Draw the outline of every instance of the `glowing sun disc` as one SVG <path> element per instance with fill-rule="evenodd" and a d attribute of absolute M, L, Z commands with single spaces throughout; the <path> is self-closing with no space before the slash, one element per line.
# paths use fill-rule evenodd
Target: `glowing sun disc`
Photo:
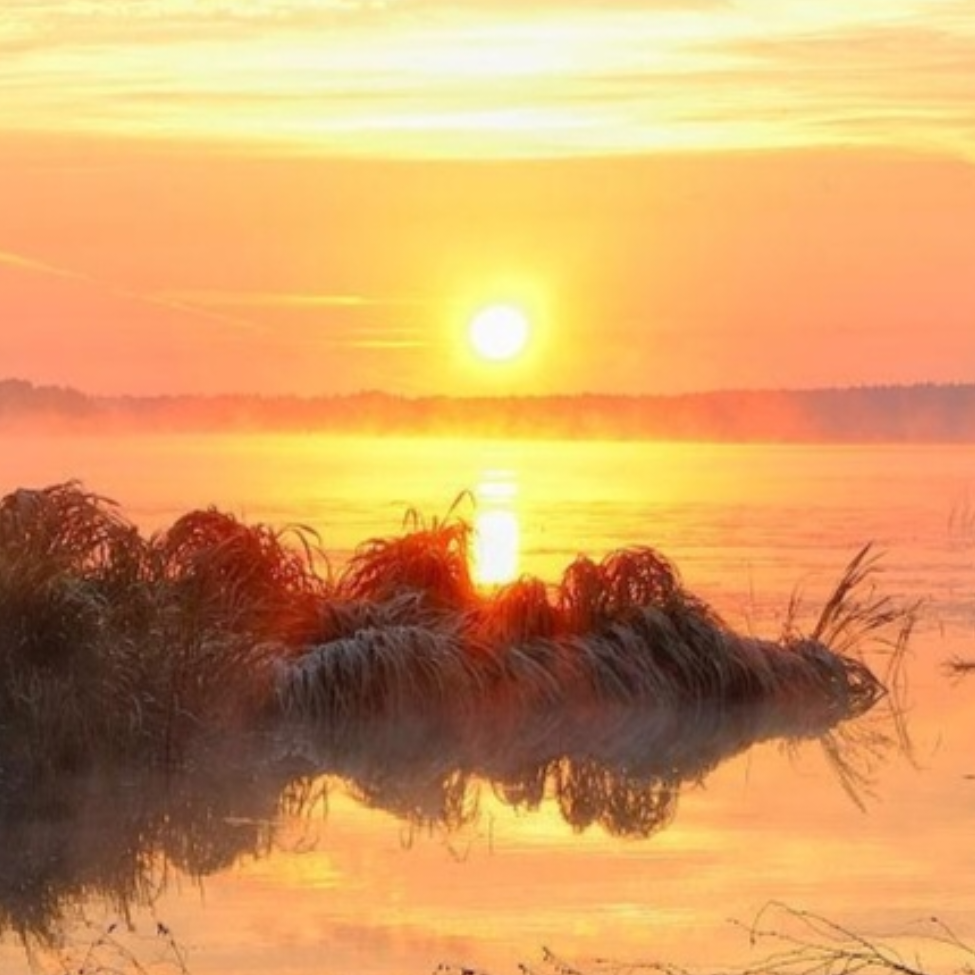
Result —
<path fill-rule="evenodd" d="M 524 313 L 516 307 L 508 305 L 493 305 L 479 311 L 470 321 L 469 330 L 470 343 L 477 354 L 485 359 L 493 361 L 505 361 L 513 359 L 524 349 L 529 337 L 529 323 Z"/>

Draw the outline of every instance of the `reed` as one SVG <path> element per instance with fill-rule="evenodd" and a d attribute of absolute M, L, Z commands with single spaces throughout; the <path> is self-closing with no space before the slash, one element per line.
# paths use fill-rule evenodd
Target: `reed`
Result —
<path fill-rule="evenodd" d="M 166 762 L 179 758 L 196 738 L 212 733 L 245 730 L 261 719 L 274 697 L 274 666 L 281 659 L 299 654 L 321 626 L 320 615 L 331 584 L 313 569 L 318 540 L 310 530 L 298 527 L 279 532 L 264 525 L 245 525 L 237 517 L 212 509 L 190 512 L 150 540 L 158 607 L 153 639 L 147 642 L 140 660 L 140 680 L 153 711 L 152 725 Z"/>
<path fill-rule="evenodd" d="M 290 647 L 302 646 L 317 632 L 320 603 L 328 591 L 328 583 L 315 573 L 312 564 L 318 541 L 312 530 L 298 526 L 280 532 L 263 525 L 245 525 L 234 516 L 212 509 L 191 512 L 178 519 L 170 529 L 150 539 L 159 580 L 181 613 L 191 615 L 202 629 L 241 632 L 257 642 L 275 641 Z M 288 546 L 289 533 L 300 544 Z"/>
<path fill-rule="evenodd" d="M 876 559 L 869 547 L 856 555 L 807 636 L 792 621 L 778 641 L 741 636 L 684 585 L 675 566 L 653 547 L 633 547 L 611 553 L 601 561 L 578 557 L 552 587 L 528 576 L 497 590 L 481 591 L 470 578 L 468 524 L 455 518 L 425 523 L 413 512 L 402 535 L 366 541 L 337 576 L 317 571 L 323 560 L 316 535 L 301 527 L 280 531 L 212 509 L 189 512 L 165 530 L 144 538 L 110 501 L 71 483 L 14 492 L 0 501 L 0 752 L 28 766 L 68 767 L 103 760 L 183 761 L 195 742 L 280 722 L 310 722 L 326 729 L 367 719 L 397 719 L 437 711 L 445 726 L 476 716 L 489 723 L 518 722 L 521 715 L 619 703 L 674 709 L 776 700 L 836 717 L 852 717 L 869 709 L 885 691 L 856 648 L 902 622 L 909 614 L 872 590 Z"/>
<path fill-rule="evenodd" d="M 477 602 L 479 597 L 469 569 L 470 526 L 462 520 L 433 521 L 428 525 L 414 512 L 409 512 L 406 521 L 411 530 L 398 537 L 372 539 L 359 547 L 338 581 L 338 594 L 351 599 L 382 603 L 410 592 L 421 600 L 423 608 L 436 611 L 461 611 Z"/>
<path fill-rule="evenodd" d="M 939 917 L 923 917 L 913 924 L 911 933 L 876 937 L 856 931 L 824 915 L 772 900 L 763 906 L 750 924 L 732 921 L 746 935 L 750 956 L 739 964 L 715 962 L 691 968 L 662 959 L 622 961 L 604 957 L 583 961 L 569 960 L 544 947 L 539 961 L 520 963 L 517 968 L 524 975 L 725 975 L 731 971 L 743 975 L 811 975 L 815 973 L 839 973 L 843 975 L 935 975 L 939 973 L 966 975 L 972 971 L 975 949 Z M 435 971 L 440 975 L 490 975 L 489 971 L 464 965 L 440 964 Z"/>
<path fill-rule="evenodd" d="M 39 490 L 20 490 L 0 500 L 0 709 L 4 745 L 15 744 L 26 762 L 72 765 L 99 742 L 121 749 L 137 735 L 141 716 L 133 676 L 134 643 L 153 616 L 146 544 L 111 503 L 70 483 Z"/>
<path fill-rule="evenodd" d="M 165 532 L 145 538 L 119 514 L 116 505 L 73 482 L 38 490 L 19 490 L 0 501 L 0 750 L 7 760 L 38 770 L 54 771 L 95 762 L 134 759 L 169 762 L 179 759 L 193 740 L 221 731 L 242 729 L 262 715 L 273 699 L 273 661 L 298 652 L 320 627 L 321 609 L 330 584 L 314 572 L 308 535 L 298 532 L 304 545 L 287 546 L 284 535 L 261 525 L 246 526 L 233 517 L 211 510 L 187 514 Z"/>
<path fill-rule="evenodd" d="M 674 566 L 652 548 L 633 548 L 612 553 L 599 563 L 582 557 L 571 564 L 555 588 L 529 577 L 483 595 L 468 577 L 464 527 L 451 524 L 425 528 L 401 538 L 368 542 L 357 554 L 336 587 L 349 606 L 389 607 L 390 626 L 368 625 L 364 610 L 344 614 L 345 631 L 331 619 L 330 635 L 278 670 L 278 696 L 287 716 L 327 723 L 433 707 L 462 716 L 486 707 L 494 719 L 508 710 L 552 709 L 613 701 L 671 707 L 700 707 L 716 701 L 747 702 L 773 697 L 847 716 L 864 713 L 882 696 L 884 688 L 859 656 L 839 651 L 882 631 L 907 615 L 887 600 L 863 599 L 859 594 L 873 567 L 863 551 L 852 561 L 808 637 L 793 626 L 778 642 L 745 637 L 731 631 L 714 610 L 684 587 Z"/>

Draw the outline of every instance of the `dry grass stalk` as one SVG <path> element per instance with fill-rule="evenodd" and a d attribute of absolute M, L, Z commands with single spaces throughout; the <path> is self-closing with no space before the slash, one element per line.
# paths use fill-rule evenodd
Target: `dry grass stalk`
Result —
<path fill-rule="evenodd" d="M 478 601 L 478 592 L 470 573 L 469 552 L 471 529 L 465 521 L 433 521 L 427 526 L 416 512 L 409 512 L 406 521 L 413 529 L 400 537 L 372 539 L 360 546 L 338 580 L 337 593 L 339 597 L 381 603 L 401 597 L 405 592 L 418 594 L 426 607 L 436 610 L 460 611 Z"/>
<path fill-rule="evenodd" d="M 969 676 L 975 672 L 975 660 L 955 656 L 947 661 L 945 668 L 950 676 L 957 678 L 964 678 Z"/>
<path fill-rule="evenodd" d="M 906 656 L 920 607 L 919 603 L 898 604 L 888 596 L 878 594 L 875 579 L 881 571 L 881 557 L 868 543 L 854 556 L 821 611 L 812 631 L 812 639 L 826 646 L 849 672 L 838 684 L 850 687 L 856 701 L 868 701 L 871 695 L 885 697 L 884 713 L 877 718 L 884 724 L 892 726 L 899 752 L 913 762 L 913 746 L 906 723 L 907 705 Z M 853 754 L 869 757 L 870 752 L 887 749 L 887 733 L 859 725 L 835 730 L 821 740 L 825 756 L 850 795 L 856 800 L 864 793 L 862 773 L 844 757 Z M 804 639 L 796 630 L 799 601 L 797 593 L 791 603 L 782 639 L 786 647 Z M 869 652 L 870 660 L 879 660 L 879 681 L 865 663 Z M 835 744 L 838 738 L 846 739 L 840 748 Z M 876 695 L 875 687 L 882 688 L 883 695 Z M 868 710 L 859 704 L 857 714 Z"/>
<path fill-rule="evenodd" d="M 663 960 L 623 962 L 606 958 L 597 958 L 583 962 L 571 962 L 544 947 L 540 962 L 519 964 L 522 975 L 717 975 L 727 973 L 738 975 L 888 975 L 970 975 L 975 963 L 975 949 L 966 943 L 943 921 L 936 917 L 924 919 L 913 936 L 901 936 L 898 940 L 906 946 L 898 949 L 893 938 L 875 938 L 861 934 L 820 914 L 773 901 L 764 906 L 750 925 L 735 922 L 747 935 L 750 949 L 764 948 L 767 952 L 757 960 L 734 966 L 718 965 L 691 969 Z M 442 965 L 436 970 L 443 975 L 489 975 L 484 971 L 464 966 Z M 923 951 L 943 957 L 940 964 L 926 964 L 922 956 Z"/>
<path fill-rule="evenodd" d="M 871 640 L 890 649 L 888 676 L 903 662 L 903 653 L 916 616 L 917 604 L 900 605 L 889 596 L 878 594 L 874 580 L 881 570 L 881 554 L 874 551 L 871 543 L 861 548 L 848 565 L 832 593 L 827 599 L 809 637 L 839 654 L 854 654 L 866 642 Z M 798 597 L 794 595 L 783 637 L 787 641 L 795 636 L 793 630 L 798 610 Z"/>

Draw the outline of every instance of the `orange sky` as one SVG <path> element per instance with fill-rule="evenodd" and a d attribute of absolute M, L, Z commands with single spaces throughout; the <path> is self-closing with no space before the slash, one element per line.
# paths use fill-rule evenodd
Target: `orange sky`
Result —
<path fill-rule="evenodd" d="M 975 379 L 975 115 L 970 66 L 975 63 L 975 9 L 968 0 L 822 0 L 609 0 L 329 2 L 325 0 L 136 0 L 122 5 L 79 0 L 3 0 L 0 20 L 0 375 L 71 384 L 93 392 L 244 391 L 315 393 L 377 388 L 411 393 L 601 391 L 641 392 Z M 523 303 L 537 322 L 531 353 L 515 366 L 474 365 L 463 347 L 463 322 L 480 303 L 500 299 Z"/>

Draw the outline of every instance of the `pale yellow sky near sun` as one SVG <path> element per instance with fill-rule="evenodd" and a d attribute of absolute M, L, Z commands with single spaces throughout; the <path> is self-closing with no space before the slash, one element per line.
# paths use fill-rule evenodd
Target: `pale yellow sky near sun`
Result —
<path fill-rule="evenodd" d="M 335 153 L 402 155 L 494 156 L 829 145 L 891 145 L 971 156 L 973 113 L 970 66 L 975 62 L 975 7 L 966 0 L 737 0 L 723 0 L 486 2 L 267 0 L 135 0 L 122 4 L 86 0 L 4 0 L 0 26 L 0 131 L 81 132 L 261 143 Z"/>

